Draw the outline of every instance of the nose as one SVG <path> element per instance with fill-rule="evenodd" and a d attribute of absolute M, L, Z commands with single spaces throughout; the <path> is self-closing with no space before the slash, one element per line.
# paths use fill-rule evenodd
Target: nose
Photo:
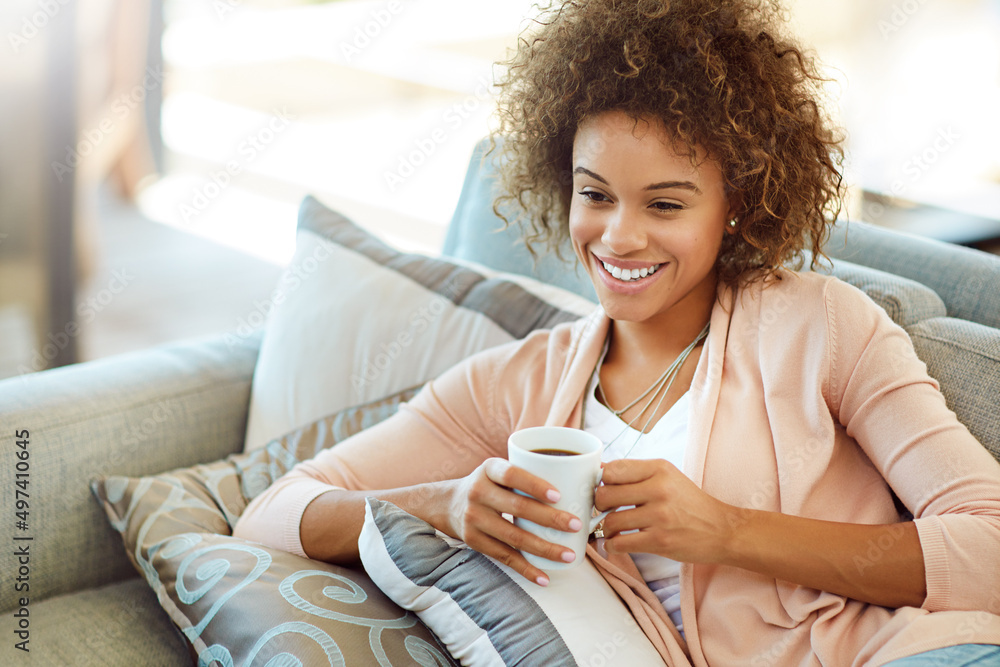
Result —
<path fill-rule="evenodd" d="M 602 242 L 606 248 L 618 256 L 623 257 L 635 251 L 644 249 L 647 244 L 646 234 L 641 224 L 633 218 L 625 211 L 623 206 L 610 214 L 606 220 L 606 225 L 601 238 Z"/>

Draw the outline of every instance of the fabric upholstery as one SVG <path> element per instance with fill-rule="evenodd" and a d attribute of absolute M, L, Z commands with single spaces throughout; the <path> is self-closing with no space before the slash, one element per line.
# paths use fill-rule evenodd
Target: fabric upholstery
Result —
<path fill-rule="evenodd" d="M 926 285 L 938 293 L 946 305 L 948 316 L 971 321 L 993 327 L 1000 327 L 1000 258 L 983 252 L 874 226 L 860 222 L 841 222 L 834 229 L 824 250 L 828 255 L 902 276 Z"/>
<path fill-rule="evenodd" d="M 935 318 L 917 324 L 907 329 L 917 354 L 927 365 L 929 374 L 938 380 L 948 405 L 976 438 L 1000 461 L 1000 364 L 1000 330 L 953 318 Z"/>
<path fill-rule="evenodd" d="M 100 587 L 31 603 L 30 655 L 18 651 L 8 654 L 12 642 L 4 641 L 0 649 L 0 664 L 88 667 L 177 667 L 192 664 L 186 644 L 167 616 L 160 611 L 155 595 L 143 578 L 134 577 Z"/>
<path fill-rule="evenodd" d="M 232 528 L 249 501 L 301 459 L 313 456 L 317 449 L 336 444 L 339 435 L 349 436 L 354 429 L 386 418 L 416 392 L 411 389 L 344 414 L 338 414 L 251 453 L 232 454 L 224 460 L 143 478 L 112 476 L 93 481 L 92 490 L 105 509 L 112 526 L 121 533 L 127 554 L 153 591 L 165 611 L 190 644 L 199 663 L 240 664 L 296 659 L 302 664 L 452 665 L 430 631 L 382 595 L 363 572 L 312 560 L 230 536 Z"/>
<path fill-rule="evenodd" d="M 28 428 L 30 435 L 30 517 L 28 535 L 33 536 L 31 594 L 34 601 L 131 577 L 132 571 L 115 535 L 88 491 L 88 481 L 98 475 L 142 475 L 219 458 L 242 447 L 251 377 L 259 339 L 255 335 L 229 344 L 221 336 L 201 339 L 5 380 L 0 383 L 0 462 L 7 472 L 15 469 L 14 431 Z M 0 550 L 0 572 L 16 572 L 16 559 L 12 548 Z M 0 588 L 0 611 L 14 608 L 16 601 L 12 586 Z"/>
<path fill-rule="evenodd" d="M 488 269 L 420 255 L 400 253 L 313 198 L 306 198 L 300 210 L 295 257 L 280 281 L 266 328 L 254 376 L 245 448 L 249 451 L 291 430 L 349 406 L 362 403 L 432 379 L 471 354 L 522 337 L 533 330 L 572 320 L 593 311 L 595 304 L 568 291 L 521 276 L 502 275 Z"/>

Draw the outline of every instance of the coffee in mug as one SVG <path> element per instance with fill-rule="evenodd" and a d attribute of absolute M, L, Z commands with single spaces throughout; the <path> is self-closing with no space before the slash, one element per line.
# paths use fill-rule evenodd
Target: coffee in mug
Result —
<path fill-rule="evenodd" d="M 514 524 L 550 542 L 561 545 L 573 551 L 576 556 L 571 563 L 550 560 L 528 553 L 522 552 L 528 562 L 542 570 L 555 570 L 571 568 L 581 563 L 584 557 L 589 535 L 608 512 L 593 518 L 594 492 L 600 480 L 603 443 L 595 436 L 579 429 L 565 427 L 543 426 L 523 429 L 512 433 L 508 440 L 508 456 L 511 463 L 547 481 L 560 492 L 560 499 L 553 507 L 576 515 L 583 525 L 582 529 L 574 533 L 541 526 L 522 518 L 515 518 Z"/>

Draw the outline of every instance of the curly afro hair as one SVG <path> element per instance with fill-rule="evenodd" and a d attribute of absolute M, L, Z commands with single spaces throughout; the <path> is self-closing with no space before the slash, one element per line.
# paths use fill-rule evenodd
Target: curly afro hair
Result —
<path fill-rule="evenodd" d="M 581 120 L 614 109 L 636 118 L 655 118 L 694 155 L 700 146 L 720 165 L 731 200 L 738 203 L 736 234 L 725 236 L 717 263 L 718 279 L 734 287 L 756 278 L 773 276 L 779 266 L 803 266 L 803 249 L 812 251 L 811 266 L 823 255 L 822 247 L 841 208 L 844 193 L 840 139 L 820 105 L 825 80 L 801 48 L 778 32 L 784 13 L 778 3 L 765 0 L 567 0 L 542 8 L 537 31 L 522 37 L 500 80 L 499 121 L 490 150 L 501 149 L 500 193 L 493 210 L 509 224 L 514 218 L 525 221 L 524 239 L 533 255 L 538 244 L 557 251 L 568 236 L 572 145 Z"/>

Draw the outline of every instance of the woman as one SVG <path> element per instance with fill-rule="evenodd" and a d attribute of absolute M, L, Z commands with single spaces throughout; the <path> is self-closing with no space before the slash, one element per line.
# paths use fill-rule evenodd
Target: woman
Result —
<path fill-rule="evenodd" d="M 501 133 L 505 135 L 504 203 L 528 214 L 527 241 L 556 247 L 567 235 L 602 305 L 591 317 L 476 355 L 432 382 L 394 417 L 299 465 L 249 505 L 234 534 L 332 563 L 354 561 L 366 496 L 376 494 L 545 586 L 546 574 L 528 564 L 520 550 L 558 561 L 563 550 L 513 526 L 503 512 L 571 532 L 582 528 L 571 515 L 554 510 L 556 489 L 504 460 L 508 434 L 541 423 L 585 428 L 606 442 L 603 484 L 595 496 L 598 509 L 614 509 L 589 555 L 637 616 L 644 616 L 651 640 L 670 664 L 878 664 L 938 648 L 946 661 L 965 651 L 999 659 L 1000 591 L 1000 466 L 952 415 L 903 331 L 860 292 L 832 278 L 782 269 L 809 249 L 816 258 L 841 201 L 840 150 L 817 103 L 819 76 L 799 49 L 777 36 L 770 3 L 706 0 L 563 3 L 544 16 L 539 34 L 522 41 L 502 84 Z"/>

